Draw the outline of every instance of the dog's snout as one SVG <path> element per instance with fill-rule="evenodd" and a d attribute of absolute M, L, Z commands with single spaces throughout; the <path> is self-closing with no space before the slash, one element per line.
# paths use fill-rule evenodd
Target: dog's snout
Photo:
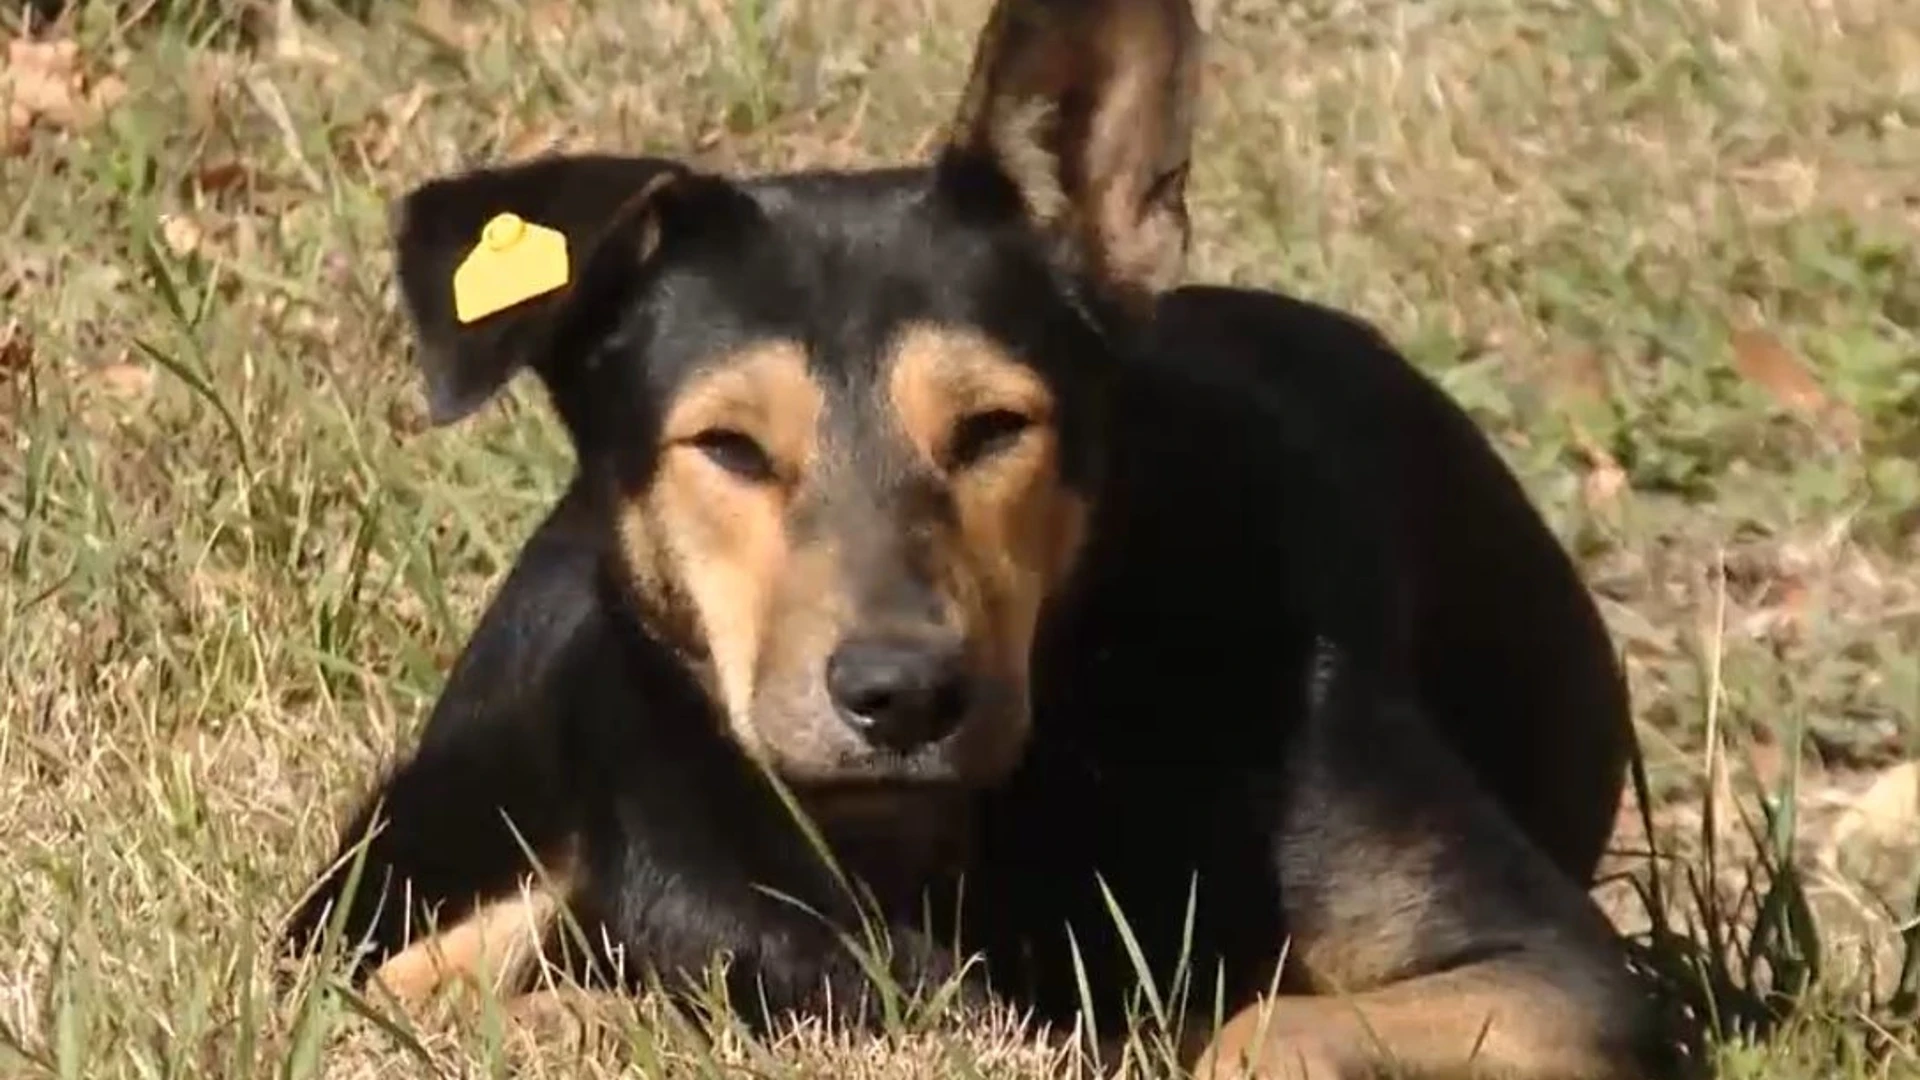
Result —
<path fill-rule="evenodd" d="M 968 681 L 962 649 L 957 642 L 892 639 L 855 639 L 842 643 L 827 659 L 827 689 L 845 721 L 872 745 L 904 753 L 940 740 L 954 731 L 968 706 Z"/>

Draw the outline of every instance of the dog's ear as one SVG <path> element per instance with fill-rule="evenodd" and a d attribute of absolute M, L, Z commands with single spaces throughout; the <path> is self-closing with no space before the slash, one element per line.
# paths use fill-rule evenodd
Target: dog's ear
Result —
<path fill-rule="evenodd" d="M 665 159 L 588 155 L 551 157 L 509 166 L 481 169 L 430 181 L 404 195 L 392 209 L 391 228 L 399 290 L 415 336 L 433 425 L 450 424 L 474 412 L 523 367 L 542 368 L 556 320 L 578 291 L 594 247 L 625 225 L 639 224 L 655 194 L 686 174 L 682 167 Z M 551 386 L 554 373 L 540 370 Z"/>
<path fill-rule="evenodd" d="M 1026 216 L 1054 245 L 1056 255 L 1127 304 L 1139 304 L 1176 283 L 1184 269 L 1189 233 L 1185 197 L 1200 49 L 1199 29 L 1187 0 L 999 0 L 980 37 L 968 82 L 946 143 L 942 165 L 957 181 L 987 166 L 1015 189 Z"/>

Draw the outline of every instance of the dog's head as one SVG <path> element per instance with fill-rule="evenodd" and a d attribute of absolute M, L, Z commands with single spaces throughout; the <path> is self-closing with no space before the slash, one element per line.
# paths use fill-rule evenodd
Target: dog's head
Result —
<path fill-rule="evenodd" d="M 923 168 L 730 180 L 653 158 L 565 157 L 434 181 L 407 195 L 396 211 L 399 284 L 417 332 L 435 420 L 446 424 L 476 409 L 523 365 L 542 377 L 576 445 L 581 468 L 606 496 L 608 525 L 632 601 L 655 631 L 694 660 L 742 747 L 800 784 L 923 781 L 988 784 L 1012 770 L 1028 738 L 1028 656 L 1045 606 L 1075 565 L 1099 467 L 1101 371 L 1181 269 L 1188 239 L 1184 199 L 1197 30 L 1183 0 L 1003 0 L 988 21 L 956 119 L 935 160 Z M 455 276 L 470 259 L 491 259 L 495 306 L 456 296 Z"/>

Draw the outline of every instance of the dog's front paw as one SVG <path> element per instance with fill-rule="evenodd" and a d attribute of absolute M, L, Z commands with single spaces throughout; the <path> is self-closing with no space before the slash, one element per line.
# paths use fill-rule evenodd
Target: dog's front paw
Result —
<path fill-rule="evenodd" d="M 1194 1080 L 1354 1080 L 1331 1051 L 1311 1036 L 1270 1037 L 1257 1046 L 1234 1048 L 1225 1053 L 1215 1053 L 1215 1048 L 1210 1048 L 1193 1071 Z"/>
<path fill-rule="evenodd" d="M 1289 1009 L 1289 1001 L 1271 1002 L 1267 1008 L 1252 1006 L 1230 1019 L 1205 1046 L 1193 1068 L 1194 1080 L 1351 1080 L 1356 1075 L 1329 1041 L 1315 1031 L 1304 1010 Z"/>
<path fill-rule="evenodd" d="M 834 1002 L 834 1010 L 844 1022 L 869 1030 L 884 1023 L 887 1012 L 885 1001 L 891 996 L 904 1013 L 912 1013 L 916 1007 L 944 998 L 940 1016 L 966 1016 L 992 1002 L 981 973 L 975 968 L 964 968 L 952 951 L 922 933 L 894 926 L 880 943 L 856 936 L 841 962 L 831 965 L 828 991 Z"/>

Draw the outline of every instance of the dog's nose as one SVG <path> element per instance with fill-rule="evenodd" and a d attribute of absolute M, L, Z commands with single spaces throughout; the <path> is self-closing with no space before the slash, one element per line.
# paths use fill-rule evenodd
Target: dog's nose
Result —
<path fill-rule="evenodd" d="M 962 649 L 956 644 L 856 639 L 842 643 L 829 657 L 826 672 L 827 690 L 848 724 L 872 745 L 904 753 L 939 740 L 954 731 L 967 707 L 968 688 Z"/>

